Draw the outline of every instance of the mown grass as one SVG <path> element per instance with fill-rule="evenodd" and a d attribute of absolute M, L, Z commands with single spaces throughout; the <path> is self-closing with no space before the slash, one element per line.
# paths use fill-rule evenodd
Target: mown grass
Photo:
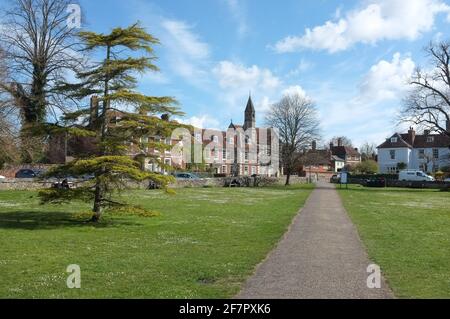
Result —
<path fill-rule="evenodd" d="M 374 189 L 357 186 L 351 186 L 349 190 L 343 189 L 339 191 L 346 208 L 357 227 L 370 256 L 374 262 L 381 266 L 388 281 L 396 296 L 400 298 L 450 298 L 450 193 L 433 190 L 421 190 L 390 188 L 384 189 Z"/>
<path fill-rule="evenodd" d="M 308 196 L 313 187 L 304 185 L 287 188 L 236 189 L 216 188 L 178 190 L 176 195 L 169 195 L 159 191 L 130 191 L 122 195 L 128 202 L 161 212 L 160 216 L 149 218 L 126 215 L 106 216 L 99 225 L 83 223 L 81 218 L 90 208 L 87 202 L 60 206 L 40 205 L 36 192 L 18 191 L 0 191 L 0 298 L 228 298 L 236 294 L 247 277 L 253 272 L 254 268 L 277 243 Z M 66 269 L 69 264 L 78 264 L 81 268 L 81 289 L 68 289 L 66 285 L 67 276 Z"/>

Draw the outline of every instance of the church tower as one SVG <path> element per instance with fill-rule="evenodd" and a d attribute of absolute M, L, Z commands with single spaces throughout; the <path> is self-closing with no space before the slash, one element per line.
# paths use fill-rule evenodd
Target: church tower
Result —
<path fill-rule="evenodd" d="M 243 129 L 246 130 L 249 128 L 255 128 L 256 126 L 256 114 L 252 99 L 250 95 L 249 98 L 245 111 L 245 119 Z"/>

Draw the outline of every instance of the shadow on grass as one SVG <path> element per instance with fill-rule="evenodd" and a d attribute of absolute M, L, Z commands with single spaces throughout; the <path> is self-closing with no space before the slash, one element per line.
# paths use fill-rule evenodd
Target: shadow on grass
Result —
<path fill-rule="evenodd" d="M 368 187 L 364 187 L 350 186 L 347 190 L 344 185 L 341 189 L 338 184 L 336 187 L 337 190 L 349 191 L 364 192 L 388 192 L 409 193 L 415 193 L 413 192 L 419 193 L 432 192 L 436 193 L 437 192 L 441 192 L 440 189 L 432 189 L 410 188 L 396 188 L 390 187 L 384 188 Z"/>
<path fill-rule="evenodd" d="M 109 216 L 105 216 L 100 222 L 96 223 L 88 222 L 88 220 L 77 217 L 73 213 L 52 211 L 44 212 L 10 211 L 12 212 L 0 212 L 0 229 L 21 229 L 25 230 L 52 229 L 82 227 L 90 227 L 101 228 L 127 226 L 135 226 L 140 224 L 126 220 L 123 218 L 115 217 L 114 219 Z"/>

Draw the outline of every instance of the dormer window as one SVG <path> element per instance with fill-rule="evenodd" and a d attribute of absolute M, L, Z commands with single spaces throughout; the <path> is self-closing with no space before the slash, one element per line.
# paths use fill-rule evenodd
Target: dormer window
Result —
<path fill-rule="evenodd" d="M 433 136 L 429 136 L 428 138 L 427 136 L 427 142 L 429 143 L 433 143 L 434 141 L 434 137 Z"/>
<path fill-rule="evenodd" d="M 212 141 L 216 143 L 218 143 L 219 139 L 218 136 L 213 135 L 211 138 Z"/>
<path fill-rule="evenodd" d="M 391 143 L 397 143 L 398 142 L 398 138 L 396 137 L 392 137 L 391 139 Z"/>

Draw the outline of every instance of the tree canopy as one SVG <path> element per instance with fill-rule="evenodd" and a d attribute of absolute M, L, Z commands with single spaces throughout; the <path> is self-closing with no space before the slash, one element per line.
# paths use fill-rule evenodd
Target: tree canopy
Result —
<path fill-rule="evenodd" d="M 126 28 L 115 28 L 109 35 L 85 31 L 79 34 L 81 40 L 84 44 L 84 51 L 103 55 L 103 59 L 94 63 L 87 69 L 77 73 L 78 83 L 61 83 L 57 88 L 71 98 L 81 100 L 94 96 L 96 103 L 92 103 L 90 107 L 81 108 L 75 112 L 68 113 L 62 118 L 61 123 L 44 125 L 42 129 L 57 134 L 66 134 L 70 136 L 79 136 L 94 139 L 97 149 L 95 154 L 88 154 L 76 159 L 72 162 L 52 170 L 48 175 L 59 176 L 63 175 L 80 176 L 91 174 L 96 177 L 77 189 L 67 190 L 48 190 L 41 193 L 42 200 L 48 202 L 59 202 L 80 198 L 93 201 L 93 222 L 99 221 L 104 208 L 122 204 L 111 199 L 115 190 L 126 188 L 129 180 L 139 181 L 151 180 L 166 188 L 172 177 L 142 170 L 142 159 L 150 158 L 162 167 L 167 167 L 151 150 L 155 149 L 162 152 L 172 147 L 160 141 L 166 137 L 170 137 L 173 130 L 181 125 L 170 119 L 170 115 L 181 115 L 174 98 L 149 96 L 136 91 L 137 85 L 136 74 L 159 70 L 153 63 L 155 59 L 152 46 L 160 42 L 137 23 Z"/>

